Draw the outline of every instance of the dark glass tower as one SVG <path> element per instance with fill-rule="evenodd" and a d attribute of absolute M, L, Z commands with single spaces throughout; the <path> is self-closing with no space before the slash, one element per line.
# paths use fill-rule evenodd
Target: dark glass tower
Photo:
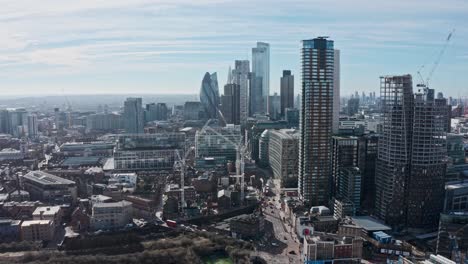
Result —
<path fill-rule="evenodd" d="M 238 125 L 240 124 L 240 86 L 236 84 L 226 84 L 224 87 L 224 94 L 221 98 L 221 110 L 224 117 L 224 121 L 229 124 L 233 124 Z"/>
<path fill-rule="evenodd" d="M 280 90 L 281 102 L 281 116 L 285 118 L 286 109 L 289 108 L 294 108 L 294 75 L 292 75 L 290 70 L 283 70 L 283 75 L 280 80 L 281 84 Z"/>

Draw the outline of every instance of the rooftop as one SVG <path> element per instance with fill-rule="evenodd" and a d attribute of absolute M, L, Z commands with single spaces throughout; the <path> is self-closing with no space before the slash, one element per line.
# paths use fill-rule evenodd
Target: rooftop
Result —
<path fill-rule="evenodd" d="M 108 196 L 102 195 L 98 194 L 100 195 L 92 195 L 91 198 L 92 201 L 97 203 L 100 202 L 104 202 L 111 201 L 112 199 L 112 198 Z"/>
<path fill-rule="evenodd" d="M 113 149 L 114 145 L 113 143 L 105 142 L 94 142 L 88 143 L 78 142 L 75 142 L 71 143 L 65 143 L 60 146 L 61 151 L 65 151 L 78 150 L 76 151 L 87 149 Z"/>
<path fill-rule="evenodd" d="M 49 225 L 51 224 L 51 220 L 27 220 L 23 221 L 21 225 L 22 227 L 34 225 Z"/>
<path fill-rule="evenodd" d="M 41 171 L 32 171 L 21 177 L 44 185 L 68 185 L 75 184 L 75 182 L 73 181 L 58 177 L 54 175 Z"/>
<path fill-rule="evenodd" d="M 340 236 L 332 234 L 325 233 L 319 232 L 314 232 L 314 235 L 309 237 L 305 237 L 307 241 L 309 244 L 313 244 L 321 242 L 332 243 L 336 245 L 337 244 L 350 244 L 355 240 L 363 240 L 360 238 L 348 237 L 344 236 Z"/>
<path fill-rule="evenodd" d="M 6 219 L 0 219 L 0 225 L 18 225 L 22 222 L 20 220 Z"/>
<path fill-rule="evenodd" d="M 132 204 L 133 203 L 124 200 L 123 201 L 108 203 L 97 203 L 92 206 L 94 207 L 99 208 L 103 208 L 120 207 L 131 206 Z"/>
<path fill-rule="evenodd" d="M 101 157 L 69 157 L 64 160 L 61 165 L 64 166 L 85 166 L 96 165 L 100 163 L 101 159 Z"/>
<path fill-rule="evenodd" d="M 59 212 L 61 208 L 59 207 L 61 206 L 45 206 L 41 207 L 37 207 L 33 213 L 33 216 L 41 216 L 39 215 L 48 216 L 53 216 Z"/>
<path fill-rule="evenodd" d="M 369 216 L 354 216 L 356 217 L 352 217 L 352 221 L 357 225 L 361 227 L 367 231 L 367 232 L 382 231 L 389 231 L 392 229 L 391 228 L 385 225 L 376 219 Z"/>
<path fill-rule="evenodd" d="M 20 153 L 20 151 L 12 148 L 4 148 L 6 149 L 2 149 L 0 152 L 1 153 Z"/>
<path fill-rule="evenodd" d="M 299 139 L 300 134 L 298 130 L 296 129 L 280 129 L 278 130 L 269 130 L 270 132 L 270 136 L 273 135 L 275 135 L 282 139 L 286 139 L 293 140 Z"/>

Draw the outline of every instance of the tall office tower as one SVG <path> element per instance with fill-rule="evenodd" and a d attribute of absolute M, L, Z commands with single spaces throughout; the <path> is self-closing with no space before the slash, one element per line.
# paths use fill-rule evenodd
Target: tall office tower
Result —
<path fill-rule="evenodd" d="M 217 76 L 216 72 L 212 74 L 206 72 L 202 81 L 200 92 L 200 100 L 206 113 L 206 116 L 213 119 L 218 117 L 219 106 L 220 102 L 219 91 L 218 85 Z"/>
<path fill-rule="evenodd" d="M 262 85 L 263 107 L 263 112 L 268 114 L 269 110 L 269 91 L 270 85 L 269 87 L 270 79 L 270 44 L 262 42 L 257 42 L 257 46 L 252 49 L 252 72 L 258 77 L 262 77 Z"/>
<path fill-rule="evenodd" d="M 362 179 L 361 192 L 362 190 L 361 201 L 362 208 L 368 211 L 372 212 L 375 206 L 374 204 L 375 190 L 375 172 L 379 137 L 377 134 L 369 134 L 363 136 L 359 138 L 359 142 L 358 144 L 359 148 L 358 155 L 358 166 L 361 172 Z"/>
<path fill-rule="evenodd" d="M 335 196 L 338 190 L 340 170 L 348 168 L 353 168 L 358 166 L 358 138 L 352 136 L 348 137 L 342 136 L 333 136 L 332 139 L 332 159 L 331 157 L 332 168 L 333 188 L 332 192 Z"/>
<path fill-rule="evenodd" d="M 444 98 L 442 93 L 439 93 L 437 98 L 434 100 L 436 105 L 436 112 L 435 114 L 444 118 L 445 127 L 445 131 L 448 133 L 452 132 L 451 131 L 451 125 L 452 111 L 452 107 L 448 102 L 447 98 Z M 443 97 L 439 97 L 439 95 L 441 96 Z"/>
<path fill-rule="evenodd" d="M 349 116 L 352 116 L 358 113 L 359 111 L 360 99 L 358 98 L 352 98 L 348 100 L 347 107 L 346 111 Z"/>
<path fill-rule="evenodd" d="M 302 98 L 300 94 L 298 94 L 296 95 L 295 104 L 295 108 L 300 109 L 301 109 L 301 100 Z"/>
<path fill-rule="evenodd" d="M 224 94 L 221 98 L 221 109 L 224 119 L 227 124 L 231 124 L 240 125 L 240 89 L 239 85 L 235 84 L 226 84 L 224 87 Z"/>
<path fill-rule="evenodd" d="M 257 114 L 265 114 L 263 106 L 264 104 L 264 99 L 262 93 L 262 77 L 257 76 L 252 71 L 249 75 L 249 116 L 253 116 Z"/>
<path fill-rule="evenodd" d="M 160 103 L 154 104 L 156 103 L 146 104 L 145 115 L 145 122 L 148 122 L 158 120 L 167 120 L 168 110 L 168 109 L 165 103 Z"/>
<path fill-rule="evenodd" d="M 379 140 L 375 182 L 376 182 L 375 212 L 376 216 L 384 220 L 391 225 L 396 225 L 405 222 L 405 186 L 410 173 L 411 145 L 411 126 L 413 122 L 413 109 L 414 101 L 412 89 L 412 77 L 409 75 L 391 76 L 381 77 L 380 83 L 382 124 L 382 132 Z"/>
<path fill-rule="evenodd" d="M 164 121 L 168 119 L 168 115 L 169 111 L 167 106 L 166 103 L 157 103 L 156 108 L 156 120 L 162 120 Z"/>
<path fill-rule="evenodd" d="M 434 89 L 425 88 L 415 94 L 414 107 L 414 117 L 412 127 L 411 174 L 408 182 L 407 215 L 407 225 L 410 227 L 436 227 L 439 219 L 439 215 L 442 211 L 443 205 L 446 169 L 447 169 L 446 124 L 446 112 L 447 102 L 443 97 L 435 99 Z M 438 100 L 445 100 L 445 104 L 436 101 Z"/>
<path fill-rule="evenodd" d="M 340 51 L 335 49 L 334 52 L 334 57 L 333 86 L 333 117 L 332 130 L 334 134 L 338 133 L 339 129 L 339 114 L 341 109 L 340 104 Z"/>
<path fill-rule="evenodd" d="M 11 132 L 10 132 L 14 137 L 18 137 L 18 138 L 23 136 L 26 134 L 27 118 L 28 113 L 25 108 L 17 108 L 9 112 L 10 122 L 10 126 Z"/>
<path fill-rule="evenodd" d="M 285 109 L 288 108 L 294 108 L 294 75 L 292 75 L 290 70 L 283 70 L 283 75 L 280 80 L 280 85 L 281 107 L 281 115 L 284 119 L 285 115 Z"/>
<path fill-rule="evenodd" d="M 150 104 L 147 104 L 146 107 L 145 118 L 146 122 L 151 121 L 157 120 L 161 120 L 163 121 L 168 119 L 168 113 L 169 111 L 167 105 L 164 103 L 159 103 L 155 104 L 154 103 Z"/>
<path fill-rule="evenodd" d="M 330 200 L 331 186 L 331 166 L 330 161 L 333 112 L 334 66 L 334 42 L 323 37 L 319 37 L 314 39 L 302 41 L 302 95 L 300 115 L 300 128 L 301 132 L 299 154 L 299 194 L 304 203 L 312 206 L 319 205 L 328 205 Z"/>
<path fill-rule="evenodd" d="M 289 128 L 298 128 L 299 126 L 299 110 L 295 108 L 286 108 L 285 111 L 285 121 L 286 121 Z"/>
<path fill-rule="evenodd" d="M 10 114 L 8 110 L 7 109 L 3 109 L 1 110 L 0 111 L 0 133 L 4 133 L 7 134 L 11 133 L 10 116 L 9 116 Z"/>
<path fill-rule="evenodd" d="M 27 120 L 28 118 L 27 128 L 28 126 L 28 136 L 31 138 L 36 138 L 38 135 L 38 120 L 37 115 L 33 114 L 29 115 L 28 114 Z"/>
<path fill-rule="evenodd" d="M 250 65 L 248 60 L 235 60 L 235 68 L 232 72 L 232 83 L 239 85 L 240 89 L 240 122 L 243 126 L 246 124 L 249 113 L 249 93 L 248 93 Z"/>
<path fill-rule="evenodd" d="M 133 98 L 131 97 L 126 99 L 124 103 L 124 119 L 125 129 L 126 133 L 144 133 L 144 114 L 142 106 L 142 98 Z"/>
<path fill-rule="evenodd" d="M 146 104 L 146 105 L 144 113 L 144 118 L 145 122 L 150 122 L 156 120 L 156 108 L 157 108 L 155 103 Z"/>
<path fill-rule="evenodd" d="M 275 92 L 274 94 L 269 96 L 269 115 L 271 120 L 278 120 L 280 119 L 281 111 L 281 97 Z"/>
<path fill-rule="evenodd" d="M 193 101 L 189 101 L 184 103 L 183 112 L 183 116 L 185 120 L 194 120 L 205 119 L 206 117 L 206 113 L 203 106 L 201 102 Z"/>
<path fill-rule="evenodd" d="M 425 88 L 419 91 L 413 96 L 412 87 L 412 80 L 410 75 L 390 76 L 381 78 L 382 129 L 382 137 L 379 141 L 378 156 L 376 167 L 376 214 L 390 225 L 397 226 L 403 225 L 409 227 L 422 228 L 433 227 L 437 225 L 442 206 L 444 190 L 444 179 L 446 172 L 446 117 L 442 111 L 447 105 L 437 103 L 433 89 Z"/>

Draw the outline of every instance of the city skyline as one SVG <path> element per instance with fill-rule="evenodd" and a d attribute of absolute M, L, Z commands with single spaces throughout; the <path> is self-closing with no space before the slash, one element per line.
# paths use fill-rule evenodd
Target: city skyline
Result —
<path fill-rule="evenodd" d="M 0 48 L 1 92 L 6 95 L 59 94 L 128 93 L 132 92 L 162 94 L 172 93 L 189 94 L 198 92 L 200 78 L 205 71 L 218 72 L 220 80 L 226 80 L 228 66 L 234 67 L 233 60 L 251 60 L 250 48 L 259 40 L 271 44 L 271 54 L 270 93 L 279 92 L 281 72 L 286 68 L 299 73 L 300 57 L 298 50 L 301 40 L 320 35 L 328 35 L 340 44 L 336 48 L 342 51 L 342 94 L 347 95 L 356 90 L 369 92 L 378 90 L 378 77 L 384 74 L 411 74 L 415 76 L 421 64 L 432 64 L 450 30 L 456 28 L 453 40 L 449 45 L 433 78 L 431 87 L 451 97 L 466 96 L 463 74 L 468 67 L 466 49 L 466 30 L 464 18 L 468 12 L 468 3 L 454 0 L 441 7 L 437 1 L 427 1 L 423 4 L 399 1 L 376 3 L 363 0 L 351 4 L 343 1 L 307 3 L 303 1 L 277 2 L 267 5 L 259 1 L 257 7 L 251 7 L 247 1 L 220 1 L 206 0 L 190 3 L 186 1 L 144 0 L 132 1 L 120 0 L 107 3 L 84 1 L 70 5 L 54 1 L 43 1 L 40 6 L 31 1 L 6 3 L 0 13 L 3 48 Z M 310 17 L 313 8 L 319 11 Z M 376 19 L 374 23 L 368 23 L 368 19 Z M 222 30 L 229 25 L 230 31 Z M 244 10 L 240 15 L 237 10 Z"/>
<path fill-rule="evenodd" d="M 347 0 L 235 0 L 85 0 L 66 2 L 55 0 L 0 0 L 0 198 L 0 263 L 20 263 L 214 263 L 298 263 L 311 264 L 326 263 L 449 264 L 468 262 L 468 85 L 468 26 L 468 0 L 387 1 Z"/>

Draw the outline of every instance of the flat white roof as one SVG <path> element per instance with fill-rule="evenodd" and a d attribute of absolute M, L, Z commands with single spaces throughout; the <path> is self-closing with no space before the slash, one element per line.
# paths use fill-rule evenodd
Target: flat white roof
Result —
<path fill-rule="evenodd" d="M 41 207 L 37 207 L 33 213 L 33 216 L 38 216 L 42 214 L 42 215 L 47 216 L 52 216 L 58 213 L 60 210 L 61 209 L 60 206 L 43 206 Z"/>
<path fill-rule="evenodd" d="M 23 221 L 21 225 L 23 228 L 23 226 L 40 225 L 50 225 L 51 221 L 52 220 L 25 220 L 27 221 Z"/>

